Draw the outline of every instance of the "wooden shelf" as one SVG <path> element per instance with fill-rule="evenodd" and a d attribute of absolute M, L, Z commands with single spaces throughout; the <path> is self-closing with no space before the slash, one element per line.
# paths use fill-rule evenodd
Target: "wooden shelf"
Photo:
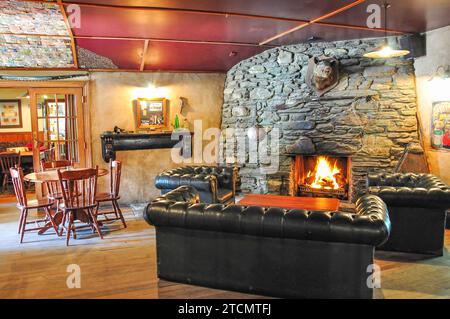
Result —
<path fill-rule="evenodd" d="M 101 134 L 102 152 L 102 156 L 105 162 L 109 162 L 110 159 L 116 159 L 116 151 L 155 149 L 164 149 L 176 147 L 180 147 L 180 154 L 183 156 L 190 157 L 192 148 L 192 132 L 183 131 L 172 133 L 174 132 L 163 132 L 141 133 L 116 133 L 109 131 L 107 131 Z M 188 154 L 183 154 L 183 149 L 186 144 L 190 151 Z"/>

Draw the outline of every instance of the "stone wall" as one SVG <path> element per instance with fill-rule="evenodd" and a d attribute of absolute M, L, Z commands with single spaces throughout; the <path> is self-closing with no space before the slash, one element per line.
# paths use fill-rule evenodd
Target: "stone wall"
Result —
<path fill-rule="evenodd" d="M 291 159 L 286 153 L 304 152 L 311 153 L 337 153 L 353 155 L 353 186 L 357 196 L 365 191 L 365 177 L 369 171 L 393 171 L 406 144 L 418 140 L 416 113 L 416 100 L 413 64 L 401 58 L 387 59 L 368 59 L 361 56 L 366 52 L 381 44 L 379 39 L 360 40 L 292 45 L 271 49 L 239 63 L 228 72 L 224 92 L 224 103 L 222 113 L 222 128 L 248 128 L 258 124 L 269 130 L 276 127 L 280 129 L 281 134 L 280 147 L 280 166 L 277 173 L 268 175 L 261 174 L 259 168 L 267 164 L 262 161 L 255 164 L 239 163 L 243 192 L 277 193 L 283 177 L 289 177 Z M 319 98 L 304 82 L 309 58 L 322 55 L 334 57 L 340 61 L 340 80 L 337 86 Z"/>

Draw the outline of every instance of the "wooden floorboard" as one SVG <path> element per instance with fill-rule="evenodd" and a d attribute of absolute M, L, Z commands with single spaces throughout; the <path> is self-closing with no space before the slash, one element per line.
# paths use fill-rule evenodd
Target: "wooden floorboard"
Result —
<path fill-rule="evenodd" d="M 3 198 L 0 201 L 0 298 L 183 298 L 262 298 L 264 297 L 158 280 L 156 269 L 155 230 L 143 220 L 134 216 L 130 209 L 124 211 L 129 228 L 122 229 L 120 223 L 109 224 L 104 227 L 105 237 L 103 241 L 87 230 L 79 233 L 79 239 L 71 241 L 71 246 L 66 247 L 64 240 L 50 231 L 45 235 L 40 236 L 34 233 L 26 233 L 24 244 L 19 244 L 17 229 L 18 212 L 13 203 Z M 425 258 L 421 256 L 377 253 L 376 261 L 382 269 L 382 289 L 375 289 L 374 298 L 450 298 L 450 258 L 446 248 L 443 258 Z M 70 264 L 78 264 L 81 270 L 81 289 L 67 289 L 66 281 L 69 274 L 65 271 Z M 446 243 L 450 248 L 450 232 L 446 231 Z"/>

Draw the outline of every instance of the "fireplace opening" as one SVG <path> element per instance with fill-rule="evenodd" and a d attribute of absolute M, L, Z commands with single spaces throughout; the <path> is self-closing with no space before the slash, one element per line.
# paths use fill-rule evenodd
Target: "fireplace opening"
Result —
<path fill-rule="evenodd" d="M 350 194 L 351 166 L 351 157 L 320 155 L 309 156 L 303 155 L 297 155 L 293 166 L 294 170 L 293 175 L 294 189 L 293 193 L 298 196 L 321 197 L 330 197 L 345 200 L 349 199 Z"/>

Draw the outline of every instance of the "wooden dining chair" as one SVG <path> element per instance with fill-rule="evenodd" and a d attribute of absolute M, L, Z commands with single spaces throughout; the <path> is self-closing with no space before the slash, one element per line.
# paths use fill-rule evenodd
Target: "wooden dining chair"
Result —
<path fill-rule="evenodd" d="M 41 169 L 44 170 L 54 169 L 56 168 L 69 167 L 73 165 L 72 161 L 70 160 L 47 160 L 43 159 L 42 161 L 41 159 Z"/>
<path fill-rule="evenodd" d="M 25 176 L 26 175 L 34 172 L 33 163 L 33 157 L 32 152 L 26 151 L 21 151 L 19 152 L 20 158 L 20 165 L 22 168 Z M 29 183 L 29 182 L 25 180 L 25 184 L 27 187 L 28 190 L 32 187 L 33 183 Z"/>
<path fill-rule="evenodd" d="M 50 209 L 53 203 L 50 199 L 34 200 L 28 201 L 25 190 L 24 178 L 23 171 L 21 167 L 10 167 L 10 173 L 17 201 L 17 206 L 20 211 L 19 227 L 18 232 L 21 236 L 20 237 L 20 242 L 22 244 L 25 232 L 36 230 L 40 230 L 44 228 L 38 224 L 44 222 L 50 221 L 57 235 L 59 236 L 58 227 L 54 220 Z M 32 221 L 28 221 L 28 212 L 32 209 L 43 209 L 45 213 L 45 219 L 36 219 Z M 28 224 L 35 224 L 36 228 L 26 228 Z"/>
<path fill-rule="evenodd" d="M 104 239 L 95 214 L 98 204 L 95 199 L 96 195 L 97 185 L 98 167 L 94 168 L 73 170 L 58 170 L 59 182 L 63 197 L 60 208 L 63 212 L 62 228 L 61 235 L 62 235 L 63 230 L 66 230 L 66 245 L 68 245 L 72 231 L 76 239 L 76 229 L 74 223 L 75 218 L 77 214 L 86 214 L 88 224 L 92 229 L 97 231 L 101 239 Z"/>
<path fill-rule="evenodd" d="M 44 184 L 47 190 L 47 197 L 55 203 L 56 210 L 59 211 L 59 205 L 62 199 L 62 193 L 59 181 L 51 181 Z M 57 168 L 70 167 L 72 166 L 72 161 L 68 160 L 56 160 L 46 161 L 44 158 L 41 162 L 41 170 L 44 171 L 53 169 Z"/>
<path fill-rule="evenodd" d="M 0 162 L 3 179 L 2 190 L 5 191 L 8 183 L 12 182 L 11 174 L 10 173 L 10 169 L 14 167 L 20 167 L 20 153 L 10 152 L 5 152 L 0 154 Z"/>
<path fill-rule="evenodd" d="M 53 146 L 41 152 L 43 157 L 42 159 L 47 162 L 56 160 L 55 147 Z"/>
<path fill-rule="evenodd" d="M 125 229 L 127 226 L 118 202 L 120 198 L 119 192 L 120 190 L 120 184 L 122 163 L 116 160 L 114 161 L 110 160 L 109 164 L 110 176 L 110 185 L 109 192 L 104 193 L 100 193 L 96 196 L 96 200 L 98 203 L 97 211 L 96 215 L 103 215 L 106 221 L 121 220 L 122 223 Z M 99 212 L 99 208 L 101 203 L 105 203 L 110 201 L 114 210 L 112 211 Z M 108 216 L 112 214 L 116 216 L 112 218 Z"/>

